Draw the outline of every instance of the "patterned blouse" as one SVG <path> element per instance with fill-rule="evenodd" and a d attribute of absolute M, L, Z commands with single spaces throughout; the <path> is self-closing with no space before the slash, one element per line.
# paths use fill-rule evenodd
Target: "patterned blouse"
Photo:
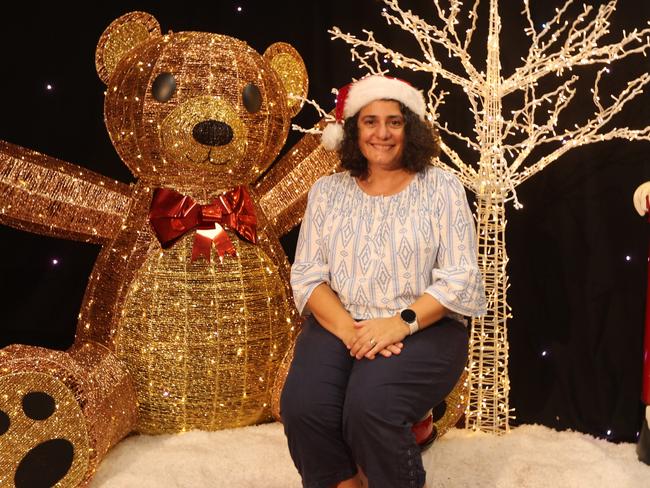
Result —
<path fill-rule="evenodd" d="M 455 315 L 474 316 L 485 313 L 485 294 L 481 274 L 477 265 L 474 221 L 462 186 L 454 175 L 434 167 L 429 167 L 416 175 L 404 190 L 392 196 L 370 196 L 362 190 L 348 171 L 321 177 L 310 190 L 307 207 L 299 235 L 294 263 L 291 270 L 291 283 L 297 308 L 302 313 L 310 295 L 320 283 L 326 282 L 338 296 L 346 310 L 356 319 L 392 316 L 412 303 L 424 293 L 430 294 Z"/>

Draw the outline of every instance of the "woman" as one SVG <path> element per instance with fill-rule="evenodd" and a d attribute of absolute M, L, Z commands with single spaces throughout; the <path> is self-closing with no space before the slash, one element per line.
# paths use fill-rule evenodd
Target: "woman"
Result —
<path fill-rule="evenodd" d="M 462 316 L 483 314 L 485 307 L 484 289 L 477 265 L 474 226 L 463 187 L 454 176 L 429 165 L 439 149 L 437 138 L 425 119 L 426 106 L 421 92 L 401 80 L 376 75 L 364 78 L 338 91 L 335 123 L 327 127 L 322 137 L 325 148 L 338 150 L 345 172 L 319 178 L 310 191 L 291 274 L 295 303 L 302 314 L 310 313 L 296 342 L 294 357 L 281 398 L 281 413 L 291 455 L 306 488 L 362 487 L 357 467 L 361 467 L 371 487 L 422 487 L 426 481 L 420 452 L 410 427 L 451 392 L 466 363 L 468 337 Z"/>

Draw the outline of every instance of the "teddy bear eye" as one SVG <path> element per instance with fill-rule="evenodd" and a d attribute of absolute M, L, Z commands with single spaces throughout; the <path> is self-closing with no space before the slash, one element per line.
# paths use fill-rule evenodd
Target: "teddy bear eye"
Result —
<path fill-rule="evenodd" d="M 262 97 L 260 91 L 256 85 L 251 82 L 244 87 L 242 95 L 243 101 L 245 107 L 249 113 L 253 113 L 257 112 L 260 108 L 262 104 Z"/>
<path fill-rule="evenodd" d="M 4 411 L 0 410 L 0 436 L 7 432 L 9 430 L 10 424 L 11 423 L 9 417 Z"/>
<path fill-rule="evenodd" d="M 155 79 L 152 86 L 152 93 L 155 99 L 161 102 L 165 102 L 169 100 L 173 95 L 176 89 L 176 83 L 174 78 L 172 74 L 168 72 L 163 72 L 158 75 Z"/>

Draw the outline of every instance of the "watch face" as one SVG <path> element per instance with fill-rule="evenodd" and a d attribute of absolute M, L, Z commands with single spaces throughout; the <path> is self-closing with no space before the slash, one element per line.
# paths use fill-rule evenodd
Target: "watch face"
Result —
<path fill-rule="evenodd" d="M 416 315 L 414 311 L 410 309 L 405 309 L 401 311 L 400 315 L 402 319 L 403 320 L 408 323 L 413 323 L 416 319 Z"/>

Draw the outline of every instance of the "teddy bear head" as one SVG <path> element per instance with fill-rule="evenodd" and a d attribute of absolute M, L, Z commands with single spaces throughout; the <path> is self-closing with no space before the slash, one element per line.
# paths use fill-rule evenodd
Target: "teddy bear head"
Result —
<path fill-rule="evenodd" d="M 291 119 L 300 109 L 307 92 L 308 80 L 304 63 L 296 50 L 286 43 L 274 43 L 261 55 L 244 42 L 228 36 L 201 32 L 185 32 L 162 34 L 157 19 L 145 12 L 130 12 L 113 21 L 100 38 L 96 51 L 96 65 L 99 76 L 107 85 L 105 96 L 105 123 L 116 150 L 135 176 L 150 184 L 183 188 L 210 186 L 224 188 L 252 182 L 271 164 L 286 140 Z"/>

